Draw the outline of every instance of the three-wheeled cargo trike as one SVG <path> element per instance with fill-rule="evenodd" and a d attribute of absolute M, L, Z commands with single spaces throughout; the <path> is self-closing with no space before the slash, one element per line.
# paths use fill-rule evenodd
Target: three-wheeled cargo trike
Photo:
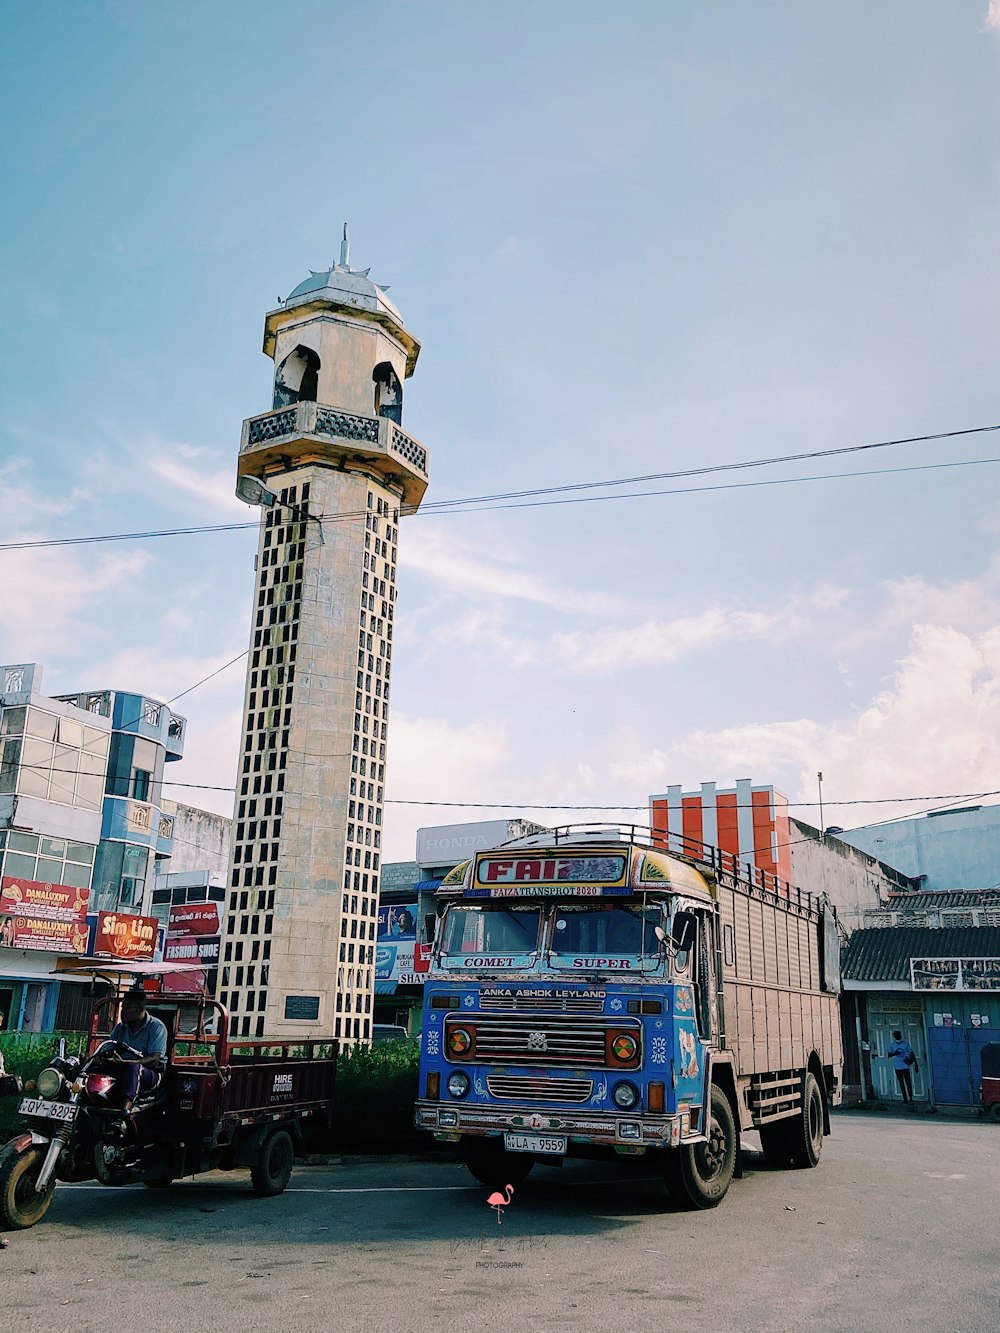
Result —
<path fill-rule="evenodd" d="M 121 1095 L 123 1064 L 139 1053 L 111 1039 L 123 996 L 115 992 L 95 1002 L 85 1054 L 68 1055 L 63 1040 L 57 1056 L 38 1074 L 36 1091 L 19 1102 L 24 1127 L 0 1150 L 0 1223 L 9 1230 L 31 1227 L 47 1213 L 57 1181 L 78 1182 L 93 1179 L 111 1187 L 141 1182 L 152 1188 L 168 1186 L 177 1178 L 217 1169 L 249 1168 L 253 1191 L 264 1196 L 280 1194 L 289 1182 L 296 1150 L 301 1154 L 313 1129 L 329 1129 L 332 1114 L 337 1052 L 335 1039 L 257 1040 L 229 1039 L 227 1012 L 219 1003 L 200 993 L 156 992 L 147 995 L 147 1010 L 167 1025 L 167 1059 L 160 1084 L 150 1094 L 129 1104 Z"/>

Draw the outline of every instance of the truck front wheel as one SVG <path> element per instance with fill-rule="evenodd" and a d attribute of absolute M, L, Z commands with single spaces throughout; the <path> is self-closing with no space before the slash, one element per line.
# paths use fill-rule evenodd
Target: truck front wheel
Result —
<path fill-rule="evenodd" d="M 293 1168 L 294 1152 L 292 1139 L 285 1130 L 278 1130 L 266 1137 L 261 1145 L 251 1168 L 251 1180 L 254 1191 L 258 1196 L 273 1197 L 283 1192 L 289 1182 Z"/>
<path fill-rule="evenodd" d="M 56 1181 L 53 1174 L 46 1190 L 39 1194 L 36 1190 L 36 1182 L 46 1156 L 46 1150 L 40 1146 L 33 1146 L 22 1152 L 5 1157 L 0 1166 L 0 1218 L 7 1229 L 26 1229 L 40 1221 L 47 1211 L 53 1196 Z"/>
<path fill-rule="evenodd" d="M 733 1178 L 736 1162 L 737 1140 L 735 1124 L 729 1100 L 721 1090 L 713 1085 L 706 1142 L 688 1145 L 667 1151 L 664 1166 L 664 1177 L 673 1199 L 680 1207 L 703 1210 L 716 1206 L 723 1199 Z"/>
<path fill-rule="evenodd" d="M 462 1157 L 471 1174 L 481 1183 L 489 1188 L 503 1189 L 508 1185 L 517 1186 L 527 1177 L 534 1163 L 531 1155 L 507 1152 L 500 1138 L 471 1137 L 465 1139 L 462 1148 Z"/>

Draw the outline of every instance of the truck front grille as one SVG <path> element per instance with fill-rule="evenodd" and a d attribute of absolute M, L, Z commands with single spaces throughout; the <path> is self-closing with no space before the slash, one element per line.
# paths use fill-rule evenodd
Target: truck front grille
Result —
<path fill-rule="evenodd" d="M 609 1024 L 549 1014 L 530 1018 L 515 1016 L 509 1018 L 477 1016 L 463 1021 L 475 1029 L 475 1063 L 484 1064 L 603 1068 L 609 1067 L 606 1052 L 606 1034 Z M 640 1026 L 632 1023 L 614 1023 L 614 1030 L 628 1029 L 641 1044 Z"/>
<path fill-rule="evenodd" d="M 497 1099 L 530 1100 L 574 1104 L 586 1103 L 593 1094 L 594 1080 L 565 1078 L 490 1076 L 486 1079 L 489 1094 Z"/>
<path fill-rule="evenodd" d="M 603 1013 L 604 997 L 580 996 L 523 996 L 516 993 L 500 996 L 481 995 L 480 1009 L 494 1011 L 499 1010 L 516 1012 L 525 1010 L 533 1012 L 580 1013 L 598 1014 Z"/>

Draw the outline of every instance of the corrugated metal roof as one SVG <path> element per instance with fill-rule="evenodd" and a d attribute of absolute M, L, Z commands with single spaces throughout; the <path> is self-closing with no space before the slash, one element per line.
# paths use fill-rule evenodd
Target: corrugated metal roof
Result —
<path fill-rule="evenodd" d="M 857 929 L 852 935 L 842 960 L 842 974 L 847 979 L 861 981 L 910 981 L 910 958 L 1000 957 L 1000 927 L 958 928 L 906 927 Z"/>

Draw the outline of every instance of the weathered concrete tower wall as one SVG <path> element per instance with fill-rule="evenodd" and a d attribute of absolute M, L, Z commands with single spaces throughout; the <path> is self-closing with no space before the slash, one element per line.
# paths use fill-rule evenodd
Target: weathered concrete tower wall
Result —
<path fill-rule="evenodd" d="M 266 320 L 264 350 L 275 359 L 275 409 L 245 421 L 238 474 L 260 478 L 279 499 L 262 517 L 244 712 L 244 740 L 237 785 L 233 854 L 219 990 L 236 1036 L 336 1035 L 349 1042 L 370 1036 L 399 517 L 401 509 L 415 510 L 427 485 L 427 451 L 400 428 L 402 381 L 412 371 L 419 347 L 380 288 L 346 264 L 346 247 L 340 264 L 305 281 Z"/>

